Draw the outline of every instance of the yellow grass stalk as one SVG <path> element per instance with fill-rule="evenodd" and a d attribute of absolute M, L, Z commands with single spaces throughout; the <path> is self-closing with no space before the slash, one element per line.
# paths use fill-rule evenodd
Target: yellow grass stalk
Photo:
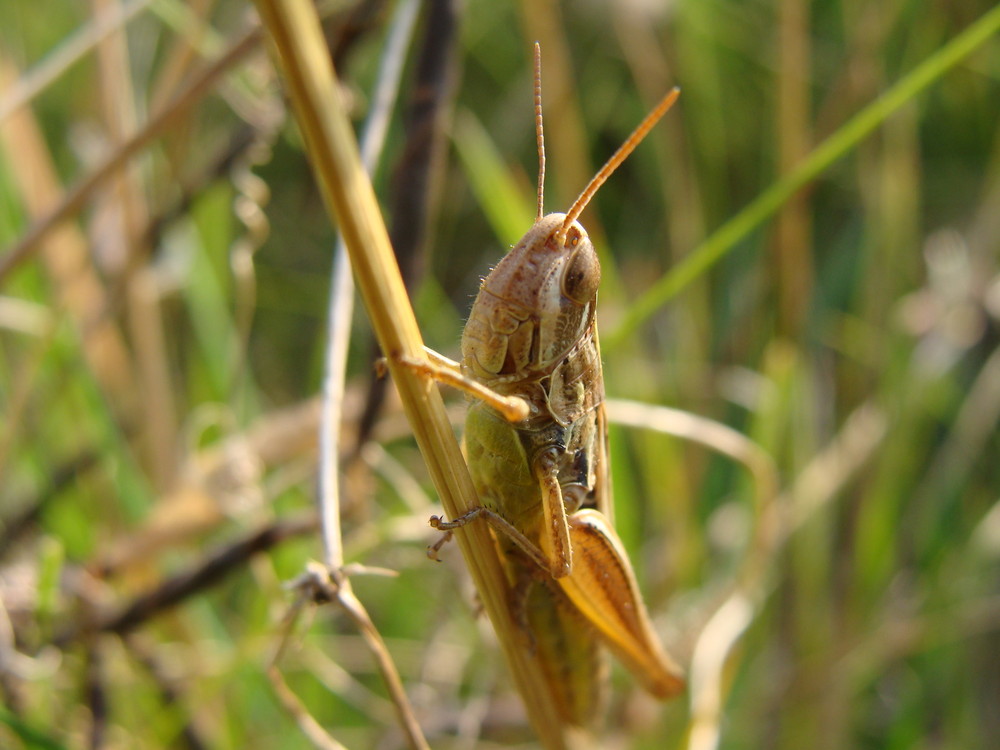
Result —
<path fill-rule="evenodd" d="M 348 248 L 357 285 L 428 468 L 447 515 L 455 518 L 479 503 L 436 385 L 400 365 L 398 357 L 419 358 L 424 357 L 423 343 L 392 250 L 371 183 L 361 163 L 355 137 L 336 86 L 332 65 L 321 32 L 318 17 L 310 0 L 257 0 L 257 5 L 277 56 L 304 140 L 330 214 L 335 216 Z M 529 717 L 544 746 L 552 750 L 576 745 L 570 729 L 562 726 L 544 677 L 523 646 L 507 600 L 505 575 L 486 524 L 471 524 L 455 534 L 485 609 L 493 624 L 516 685 L 523 698 Z"/>

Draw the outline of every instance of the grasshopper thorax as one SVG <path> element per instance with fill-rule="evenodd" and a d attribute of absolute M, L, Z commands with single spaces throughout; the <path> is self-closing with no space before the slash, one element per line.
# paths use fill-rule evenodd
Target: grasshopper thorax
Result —
<path fill-rule="evenodd" d="M 576 220 L 564 228 L 566 214 L 554 213 L 540 218 L 483 281 L 466 326 L 462 342 L 463 368 L 470 377 L 489 383 L 534 380 L 549 374 L 583 338 L 593 334 L 595 302 L 601 274 L 598 258 L 586 231 Z"/>

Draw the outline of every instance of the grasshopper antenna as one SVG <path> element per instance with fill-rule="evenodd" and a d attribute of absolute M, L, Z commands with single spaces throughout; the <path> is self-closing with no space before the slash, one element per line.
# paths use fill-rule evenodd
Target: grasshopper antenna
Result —
<path fill-rule="evenodd" d="M 540 44 L 536 41 L 534 47 L 534 99 L 536 142 L 538 161 L 537 206 L 536 222 L 543 217 L 544 209 L 544 190 L 545 160 L 541 90 L 541 57 Z"/>
<path fill-rule="evenodd" d="M 644 138 L 661 117 L 670 109 L 680 94 L 680 89 L 675 86 L 642 121 L 613 155 L 608 160 L 584 189 L 567 212 L 563 224 L 555 236 L 559 246 L 564 243 L 569 227 L 579 216 L 602 185 Z"/>

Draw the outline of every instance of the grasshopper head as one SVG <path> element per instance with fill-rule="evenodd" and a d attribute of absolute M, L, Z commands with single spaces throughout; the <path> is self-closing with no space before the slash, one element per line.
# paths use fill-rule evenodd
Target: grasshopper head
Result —
<path fill-rule="evenodd" d="M 463 336 L 463 361 L 473 376 L 480 379 L 514 381 L 537 378 L 550 372 L 593 327 L 596 298 L 601 272 L 596 253 L 585 229 L 576 220 L 564 227 L 566 214 L 554 213 L 540 218 L 483 281 Z"/>
<path fill-rule="evenodd" d="M 600 279 L 600 266 L 590 239 L 577 220 L 596 192 L 676 100 L 680 89 L 671 90 L 647 116 L 590 181 L 565 214 L 555 213 L 543 216 L 544 155 L 540 85 L 540 52 L 536 43 L 535 58 L 535 116 L 539 163 L 538 196 L 538 220 L 511 251 L 483 281 L 462 337 L 463 369 L 467 375 L 495 387 L 537 380 L 551 373 L 593 329 L 596 294 Z"/>

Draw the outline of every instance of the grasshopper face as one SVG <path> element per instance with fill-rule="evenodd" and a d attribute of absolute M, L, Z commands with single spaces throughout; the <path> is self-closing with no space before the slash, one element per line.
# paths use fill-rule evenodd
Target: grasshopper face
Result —
<path fill-rule="evenodd" d="M 463 369 L 468 376 L 502 390 L 502 385 L 534 380 L 549 374 L 593 328 L 597 290 L 600 282 L 600 265 L 590 239 L 581 225 L 574 220 L 560 239 L 565 214 L 553 213 L 539 219 L 520 241 L 500 262 L 483 282 L 467 323 L 462 339 Z"/>

